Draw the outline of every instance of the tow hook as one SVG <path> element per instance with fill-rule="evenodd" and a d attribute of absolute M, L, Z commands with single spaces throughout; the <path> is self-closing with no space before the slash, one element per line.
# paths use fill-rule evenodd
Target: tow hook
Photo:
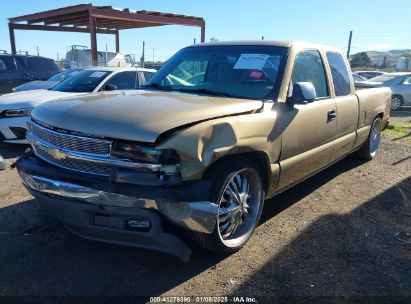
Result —
<path fill-rule="evenodd" d="M 16 158 L 15 162 L 13 162 L 10 166 L 11 169 L 15 169 L 16 167 L 17 162 L 22 159 L 25 159 L 32 155 L 33 155 L 33 149 L 30 147 L 29 147 L 25 149 L 24 154 Z"/>

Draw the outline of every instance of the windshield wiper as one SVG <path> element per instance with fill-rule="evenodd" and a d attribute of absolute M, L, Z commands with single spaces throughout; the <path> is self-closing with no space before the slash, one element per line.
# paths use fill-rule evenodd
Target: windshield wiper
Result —
<path fill-rule="evenodd" d="M 178 88 L 179 89 L 174 89 L 182 92 L 194 93 L 205 94 L 215 96 L 229 97 L 233 97 L 237 98 L 238 97 L 225 92 L 218 92 L 203 88 L 194 89 Z"/>
<path fill-rule="evenodd" d="M 153 83 L 142 86 L 142 88 L 151 88 L 161 90 L 172 91 L 185 92 L 190 93 L 205 94 L 214 96 L 227 97 L 240 98 L 237 96 L 235 96 L 225 92 L 218 92 L 214 91 L 204 88 L 193 89 L 185 88 L 175 88 L 169 85 L 161 85 L 157 83 Z"/>
<path fill-rule="evenodd" d="M 172 90 L 172 87 L 168 85 L 161 85 L 158 83 L 152 83 L 148 84 L 142 86 L 143 89 L 148 88 L 152 88 L 160 90 L 165 90 L 169 91 Z"/>

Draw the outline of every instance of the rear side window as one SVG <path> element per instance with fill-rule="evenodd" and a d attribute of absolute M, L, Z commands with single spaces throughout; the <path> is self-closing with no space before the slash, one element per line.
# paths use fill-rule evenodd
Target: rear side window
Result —
<path fill-rule="evenodd" d="M 349 73 L 347 67 L 343 58 L 341 54 L 333 52 L 327 52 L 326 56 L 328 61 L 330 65 L 333 82 L 336 96 L 345 96 L 350 95 L 351 91 Z"/>
<path fill-rule="evenodd" d="M 32 57 L 28 59 L 29 61 L 29 68 L 34 70 L 43 71 L 54 73 L 58 72 L 58 68 L 54 60 L 45 58 L 37 57 Z"/>
<path fill-rule="evenodd" d="M 321 56 L 319 52 L 315 50 L 307 50 L 299 53 L 296 58 L 292 74 L 292 85 L 298 82 L 311 82 L 315 88 L 316 92 L 318 98 L 328 97 L 329 95 L 326 76 L 323 62 Z"/>

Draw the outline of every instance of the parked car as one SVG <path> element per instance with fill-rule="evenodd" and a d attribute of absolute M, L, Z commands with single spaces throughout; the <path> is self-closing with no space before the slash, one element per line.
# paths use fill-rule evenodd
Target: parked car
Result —
<path fill-rule="evenodd" d="M 54 60 L 38 56 L 4 54 L 0 54 L 0 94 L 12 92 L 13 88 L 22 84 L 36 80 L 44 80 L 59 72 L 58 67 Z"/>
<path fill-rule="evenodd" d="M 149 81 L 145 91 L 103 94 L 95 94 L 43 104 L 32 110 L 28 135 L 34 154 L 16 162 L 18 171 L 27 189 L 51 215 L 62 221 L 70 230 L 81 236 L 95 240 L 159 250 L 173 254 L 184 260 L 189 259 L 190 249 L 169 227 L 173 225 L 184 227 L 200 246 L 217 253 L 231 253 L 241 248 L 250 238 L 259 221 L 265 200 L 270 198 L 354 152 L 363 159 L 370 160 L 375 157 L 379 147 L 381 130 L 388 124 L 391 98 L 390 89 L 383 88 L 355 91 L 348 62 L 342 52 L 336 49 L 308 43 L 265 41 L 205 43 L 184 48 L 171 58 Z M 204 72 L 202 79 L 195 78 L 195 84 L 187 81 Z M 169 79 L 174 77 L 183 79 L 170 85 Z"/>
<path fill-rule="evenodd" d="M 385 74 L 385 72 L 379 71 L 357 71 L 352 74 L 355 74 L 365 78 L 366 79 L 370 79 Z"/>
<path fill-rule="evenodd" d="M 354 83 L 356 86 L 358 82 L 359 83 L 362 82 L 367 81 L 367 79 L 357 74 L 353 73 L 352 74 Z"/>
<path fill-rule="evenodd" d="M 391 110 L 398 110 L 404 106 L 411 106 L 411 72 L 399 72 L 397 73 L 388 73 L 371 79 L 365 82 L 360 83 L 356 84 L 357 88 L 364 88 L 385 87 L 389 87 L 392 92 L 392 97 Z"/>
<path fill-rule="evenodd" d="M 98 67 L 94 67 L 85 69 L 59 83 L 49 90 L 35 90 L 18 92 L 0 96 L 0 141 L 15 143 L 27 143 L 25 136 L 27 127 L 27 121 L 30 111 L 39 104 L 53 100 L 69 97 L 77 97 L 94 92 L 118 90 L 132 90 L 138 88 L 145 83 L 145 78 L 155 73 L 155 70 L 148 69 L 134 68 Z"/>
<path fill-rule="evenodd" d="M 33 90 L 40 89 L 49 89 L 53 87 L 62 81 L 70 77 L 75 75 L 79 72 L 83 70 L 83 68 L 71 68 L 73 69 L 68 69 L 56 74 L 52 76 L 46 80 L 38 80 L 29 82 L 13 88 L 13 92 L 17 92 Z"/>

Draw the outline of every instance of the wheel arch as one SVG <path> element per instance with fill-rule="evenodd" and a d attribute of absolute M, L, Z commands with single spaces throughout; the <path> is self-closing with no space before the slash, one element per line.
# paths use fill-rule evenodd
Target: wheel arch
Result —
<path fill-rule="evenodd" d="M 240 160 L 245 158 L 254 162 L 258 167 L 265 187 L 265 191 L 268 191 L 271 181 L 271 172 L 270 159 L 267 153 L 262 151 L 251 151 L 247 152 L 241 152 L 233 154 L 223 156 L 212 163 L 206 170 L 203 177 L 206 178 L 213 178 L 212 175 L 214 171 L 215 173 L 215 168 L 222 163 L 227 161 L 231 161 Z"/>

